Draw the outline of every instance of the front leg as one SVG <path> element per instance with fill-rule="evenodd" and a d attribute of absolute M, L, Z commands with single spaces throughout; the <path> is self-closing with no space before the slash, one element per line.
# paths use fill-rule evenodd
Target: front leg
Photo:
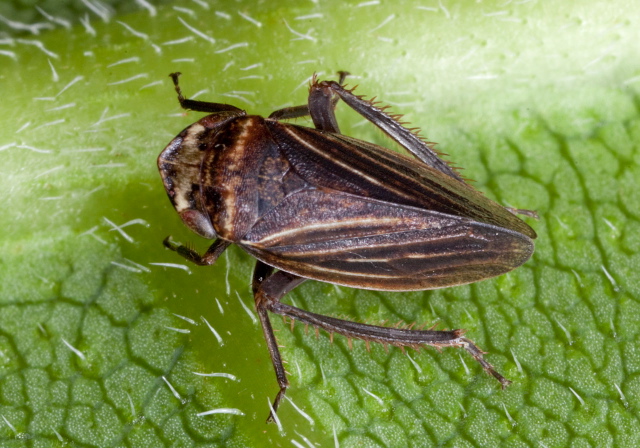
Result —
<path fill-rule="evenodd" d="M 217 259 L 231 243 L 221 239 L 216 239 L 207 250 L 204 255 L 201 255 L 190 247 L 173 241 L 169 235 L 163 242 L 164 246 L 169 249 L 175 251 L 186 259 L 198 265 L 205 266 L 214 264 Z"/>
<path fill-rule="evenodd" d="M 183 96 L 178 79 L 181 74 L 180 72 L 176 72 L 169 75 L 172 78 L 179 102 L 182 108 L 189 110 L 219 114 L 224 114 L 230 117 L 235 116 L 240 116 L 246 114 L 243 110 L 231 105 L 219 103 L 206 102 L 188 99 Z"/>

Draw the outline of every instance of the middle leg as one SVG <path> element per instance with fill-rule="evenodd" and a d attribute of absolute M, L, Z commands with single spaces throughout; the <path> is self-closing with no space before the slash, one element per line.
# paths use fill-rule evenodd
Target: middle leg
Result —
<path fill-rule="evenodd" d="M 334 112 L 335 107 L 340 97 L 329 92 L 321 92 L 319 95 L 315 87 L 318 83 L 314 74 L 309 95 L 308 104 L 280 109 L 270 114 L 268 118 L 279 119 L 277 120 L 298 118 L 310 115 L 317 129 L 329 132 L 340 133 Z M 349 73 L 345 71 L 339 71 L 339 76 L 338 85 L 342 85 Z"/>

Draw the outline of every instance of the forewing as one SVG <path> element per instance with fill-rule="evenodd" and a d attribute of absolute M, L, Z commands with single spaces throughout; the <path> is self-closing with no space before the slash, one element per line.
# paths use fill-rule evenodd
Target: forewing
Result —
<path fill-rule="evenodd" d="M 257 222 L 239 243 L 250 254 L 272 266 L 305 277 L 365 289 L 398 290 L 432 289 L 473 282 L 505 273 L 524 263 L 531 255 L 533 248 L 531 239 L 517 232 L 468 219 L 414 207 L 398 205 L 347 194 L 340 194 L 314 189 L 307 189 L 289 196 Z"/>
<path fill-rule="evenodd" d="M 513 230 L 534 239 L 537 235 L 525 222 L 469 185 L 459 181 L 417 160 L 397 153 L 382 147 L 338 134 L 333 134 L 299 126 L 279 123 L 271 121 L 268 125 L 283 154 L 292 166 L 305 181 L 319 188 L 325 188 L 391 203 L 411 206 L 455 216 L 470 218 L 471 220 Z"/>

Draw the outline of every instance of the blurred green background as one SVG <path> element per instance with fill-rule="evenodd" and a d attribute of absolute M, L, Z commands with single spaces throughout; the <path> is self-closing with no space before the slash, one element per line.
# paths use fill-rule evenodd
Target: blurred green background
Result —
<path fill-rule="evenodd" d="M 0 443 L 5 447 L 291 446 L 390 447 L 452 446 L 634 447 L 640 443 L 640 293 L 640 166 L 640 46 L 640 8 L 636 2 L 454 1 L 248 1 L 106 2 L 3 2 L 0 6 L 0 170 L 4 202 L 0 223 Z M 160 244 L 167 234 L 204 250 L 209 244 L 186 230 L 168 202 L 155 167 L 155 157 L 178 132 L 203 115 L 180 110 L 168 74 L 179 69 L 186 96 L 234 104 L 256 114 L 304 102 L 311 74 L 333 79 L 337 70 L 350 70 L 359 93 L 391 105 L 450 157 L 481 190 L 504 205 L 538 210 L 541 220 L 530 223 L 539 234 L 535 255 L 525 266 L 505 276 L 468 286 L 428 292 L 382 293 L 308 282 L 286 298 L 307 310 L 365 321 L 438 323 L 440 328 L 465 328 L 499 370 L 515 383 L 505 391 L 461 350 L 408 352 L 373 346 L 370 354 L 358 340 L 351 351 L 343 337 L 314 336 L 274 318 L 292 386 L 279 414 L 283 428 L 263 423 L 277 386 L 249 291 L 253 259 L 233 247 L 211 268 L 192 267 Z M 343 133 L 392 147 L 384 136 L 342 105 L 337 110 Z M 216 408 L 224 413 L 198 416 Z"/>

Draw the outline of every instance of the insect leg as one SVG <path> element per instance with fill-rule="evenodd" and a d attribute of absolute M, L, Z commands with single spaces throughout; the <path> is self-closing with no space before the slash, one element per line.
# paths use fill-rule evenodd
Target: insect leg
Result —
<path fill-rule="evenodd" d="M 312 106 L 311 96 L 325 97 L 335 94 L 353 109 L 380 129 L 420 160 L 443 173 L 460 181 L 466 185 L 464 181 L 455 170 L 439 157 L 438 153 L 415 133 L 402 125 L 397 119 L 384 112 L 384 108 L 379 108 L 372 102 L 354 94 L 334 81 L 323 81 L 314 83 L 311 87 L 309 102 L 314 123 L 317 123 Z M 331 117 L 333 110 L 323 106 L 318 112 L 317 120 L 330 122 L 335 121 L 335 116 Z"/>
<path fill-rule="evenodd" d="M 355 338 L 402 347 L 406 346 L 414 348 L 424 345 L 436 347 L 461 347 L 468 351 L 482 366 L 486 372 L 496 378 L 501 384 L 503 388 L 508 386 L 511 382 L 498 373 L 492 365 L 483 358 L 483 352 L 470 340 L 463 337 L 464 330 L 441 331 L 433 330 L 414 330 L 376 326 L 338 319 L 313 313 L 277 301 L 269 303 L 268 307 L 269 311 L 286 316 L 325 330 L 331 333 L 335 332 L 350 338 Z"/>
<path fill-rule="evenodd" d="M 438 348 L 443 347 L 461 347 L 468 351 L 482 366 L 485 371 L 497 379 L 501 384 L 503 388 L 512 383 L 496 371 L 494 367 L 483 358 L 483 353 L 470 339 L 463 337 L 464 330 L 441 331 L 433 330 L 415 330 L 377 326 L 339 319 L 310 312 L 283 303 L 279 300 L 287 293 L 304 281 L 305 279 L 283 271 L 279 271 L 269 275 L 264 272 L 272 273 L 273 269 L 259 262 L 254 275 L 254 293 L 257 307 L 263 321 L 263 327 L 280 387 L 280 391 L 274 403 L 274 411 L 284 394 L 288 385 L 280 357 L 270 325 L 264 326 L 267 321 L 266 310 L 288 317 L 324 330 L 330 333 L 337 333 L 349 338 L 354 338 L 402 347 L 409 347 L 416 348 L 426 345 Z M 258 276 L 264 280 L 257 280 Z"/>
<path fill-rule="evenodd" d="M 271 411 L 266 422 L 274 421 L 274 413 L 276 413 L 280 403 L 284 396 L 289 385 L 277 342 L 268 315 L 268 304 L 272 301 L 278 302 L 282 296 L 306 280 L 306 279 L 281 271 L 273 274 L 274 268 L 258 260 L 253 275 L 252 287 L 254 295 L 256 309 L 260 319 L 267 345 L 280 389 L 274 400 Z"/>
<path fill-rule="evenodd" d="M 237 113 L 237 115 L 242 115 L 245 113 L 243 110 L 231 105 L 220 103 L 216 103 L 191 100 L 184 97 L 181 91 L 179 84 L 178 79 L 181 74 L 180 72 L 176 72 L 169 75 L 172 79 L 176 90 L 181 107 L 185 109 L 202 112 L 216 113 L 221 112 L 228 112 Z"/>
<path fill-rule="evenodd" d="M 189 261 L 201 266 L 214 264 L 217 259 L 222 253 L 231 243 L 221 239 L 216 239 L 207 250 L 204 255 L 200 255 L 196 251 L 185 245 L 173 241 L 169 235 L 163 242 L 164 246 L 169 249 L 175 251 Z"/>
<path fill-rule="evenodd" d="M 303 105 L 296 106 L 279 109 L 271 113 L 268 118 L 272 119 L 281 120 L 292 119 L 304 117 L 309 115 L 309 108 L 307 104 Z"/>
<path fill-rule="evenodd" d="M 327 102 L 324 98 L 319 98 L 319 104 L 312 104 L 312 99 L 310 95 L 308 104 L 280 109 L 275 111 L 269 115 L 269 118 L 280 120 L 298 118 L 311 115 L 312 118 L 317 129 L 339 133 L 338 126 L 334 116 L 333 122 L 326 124 L 322 123 L 313 116 L 318 114 L 314 110 L 328 108 L 333 111 L 339 99 L 338 96 L 330 94 Z M 340 71 L 338 84 L 342 84 L 349 73 L 345 71 Z M 318 84 L 317 83 L 314 75 L 312 85 Z"/>

